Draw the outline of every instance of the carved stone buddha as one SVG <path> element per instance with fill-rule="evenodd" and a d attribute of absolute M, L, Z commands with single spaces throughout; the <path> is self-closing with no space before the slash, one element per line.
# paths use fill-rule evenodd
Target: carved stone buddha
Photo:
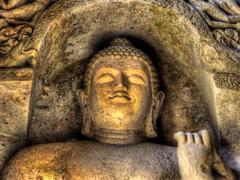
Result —
<path fill-rule="evenodd" d="M 86 140 L 46 144 L 33 146 L 25 149 L 16 154 L 7 165 L 3 173 L 3 180 L 25 180 L 34 179 L 42 180 L 63 179 L 70 180 L 88 179 L 144 179 L 148 180 L 153 179 L 194 179 L 199 180 L 204 179 L 214 179 L 218 176 L 224 179 L 234 179 L 229 169 L 224 165 L 211 144 L 209 135 L 207 130 L 203 130 L 197 133 L 186 133 L 180 132 L 175 134 L 175 138 L 178 143 L 178 148 L 146 142 L 148 138 L 153 138 L 157 136 L 156 127 L 156 123 L 164 97 L 164 93 L 159 90 L 159 84 L 158 75 L 149 57 L 140 50 L 136 48 L 126 39 L 115 39 L 110 46 L 99 52 L 92 58 L 87 68 L 84 78 L 84 89 L 78 91 L 77 93 L 83 114 L 83 122 L 82 133 L 91 140 Z"/>

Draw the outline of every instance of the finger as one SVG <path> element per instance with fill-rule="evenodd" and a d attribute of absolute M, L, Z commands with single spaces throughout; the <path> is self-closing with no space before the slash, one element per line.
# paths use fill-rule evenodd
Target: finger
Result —
<path fill-rule="evenodd" d="M 199 133 L 193 133 L 194 139 L 196 144 L 203 144 L 201 136 Z"/>
<path fill-rule="evenodd" d="M 203 130 L 199 131 L 199 133 L 202 137 L 203 143 L 208 149 L 211 149 L 211 145 L 210 136 L 208 130 L 204 129 L 206 130 Z"/>
<path fill-rule="evenodd" d="M 194 139 L 192 133 L 188 132 L 186 134 L 185 132 L 187 139 L 187 144 L 193 144 L 194 143 Z"/>
<path fill-rule="evenodd" d="M 179 146 L 181 144 L 185 144 L 186 143 L 186 139 L 185 134 L 181 131 L 179 132 L 178 132 L 174 134 L 174 139 L 178 142 Z"/>

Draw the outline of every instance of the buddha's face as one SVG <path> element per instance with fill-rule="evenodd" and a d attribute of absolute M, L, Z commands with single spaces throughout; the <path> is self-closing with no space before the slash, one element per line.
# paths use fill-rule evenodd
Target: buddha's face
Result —
<path fill-rule="evenodd" d="M 141 51 L 133 47 L 131 43 L 125 39 L 121 39 L 117 38 L 111 42 L 110 46 L 97 54 L 89 65 L 86 73 L 85 82 L 86 89 L 80 90 L 78 92 L 79 100 L 83 113 L 83 124 L 82 133 L 87 136 L 102 142 L 114 144 L 124 144 L 137 143 L 142 141 L 146 138 L 152 138 L 157 136 L 156 127 L 156 122 L 164 97 L 164 93 L 158 90 L 158 84 L 157 74 L 149 58 Z"/>
<path fill-rule="evenodd" d="M 146 116 L 148 115 L 152 100 L 151 93 L 149 72 L 145 64 L 138 60 L 134 60 L 128 61 L 128 59 L 109 59 L 105 58 L 100 60 L 97 64 L 91 80 L 91 92 L 89 97 L 90 105 L 90 110 L 92 114 L 92 122 L 91 127 L 95 133 L 99 133 L 112 134 L 139 133 L 143 132 Z"/>

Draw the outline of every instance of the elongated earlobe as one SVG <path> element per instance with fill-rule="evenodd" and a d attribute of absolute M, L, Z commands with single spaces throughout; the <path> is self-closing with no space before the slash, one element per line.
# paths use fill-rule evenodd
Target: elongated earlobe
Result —
<path fill-rule="evenodd" d="M 165 94 L 161 91 L 159 91 L 156 96 L 154 104 L 154 106 L 153 119 L 157 119 L 161 111 L 162 105 L 163 105 L 163 101 L 165 97 Z"/>
<path fill-rule="evenodd" d="M 82 134 L 87 136 L 90 137 L 92 136 L 91 131 L 91 116 L 89 112 L 88 96 L 87 96 L 83 90 L 79 89 L 77 92 L 77 96 L 83 115 L 83 120 L 82 131 L 81 129 Z"/>
<path fill-rule="evenodd" d="M 145 134 L 147 138 L 156 138 L 157 136 L 156 123 L 154 122 L 153 115 L 153 108 L 151 108 L 149 113 L 146 119 L 145 124 Z"/>
<path fill-rule="evenodd" d="M 157 131 L 156 122 L 161 110 L 161 107 L 165 96 L 163 92 L 161 91 L 157 93 L 156 97 L 154 97 L 153 101 L 152 106 L 146 119 L 145 128 L 145 133 L 147 138 L 156 138 L 157 136 Z"/>

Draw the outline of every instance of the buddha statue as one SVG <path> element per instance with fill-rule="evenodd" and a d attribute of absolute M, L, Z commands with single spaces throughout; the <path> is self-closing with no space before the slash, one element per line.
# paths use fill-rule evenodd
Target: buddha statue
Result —
<path fill-rule="evenodd" d="M 206 180 L 215 179 L 219 177 L 223 179 L 235 179 L 231 172 L 222 161 L 213 147 L 207 130 L 203 130 L 195 133 L 185 132 L 179 132 L 175 134 L 175 138 L 178 143 L 178 147 L 167 146 L 154 143 L 147 142 L 147 139 L 157 137 L 156 123 L 164 97 L 164 93 L 159 90 L 159 81 L 157 72 L 149 57 L 143 52 L 132 45 L 127 39 L 121 38 L 114 39 L 110 46 L 97 53 L 91 60 L 87 67 L 84 79 L 84 89 L 79 89 L 77 94 L 81 108 L 83 112 L 83 121 L 82 134 L 89 138 L 86 140 L 80 140 L 37 145 L 23 149 L 14 156 L 7 164 L 3 172 L 3 180 L 80 180 L 103 179 L 103 180 L 118 179 L 133 179 L 144 180 L 159 179 L 168 180 L 166 179 Z"/>

